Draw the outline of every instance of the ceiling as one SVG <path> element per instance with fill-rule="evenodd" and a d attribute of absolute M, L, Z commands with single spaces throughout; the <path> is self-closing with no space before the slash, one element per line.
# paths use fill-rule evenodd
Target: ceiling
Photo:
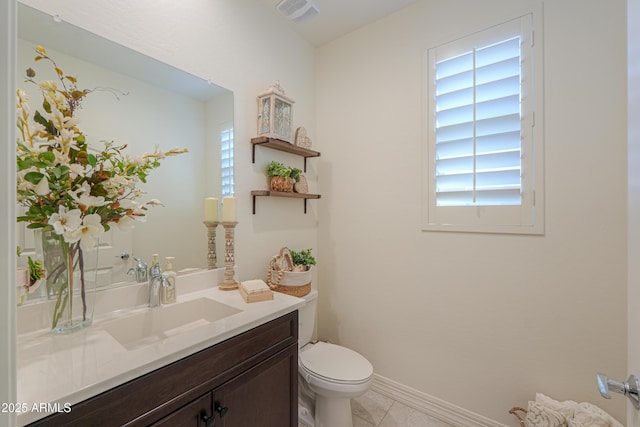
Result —
<path fill-rule="evenodd" d="M 405 7 L 416 2 L 418 0 L 313 0 L 320 11 L 318 15 L 307 21 L 300 24 L 295 24 L 275 9 L 281 0 L 259 0 L 270 8 L 299 34 L 314 46 L 320 46 Z"/>

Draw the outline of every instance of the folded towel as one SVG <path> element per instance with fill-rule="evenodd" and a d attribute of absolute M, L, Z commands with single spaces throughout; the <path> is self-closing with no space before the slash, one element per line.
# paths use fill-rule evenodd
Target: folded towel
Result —
<path fill-rule="evenodd" d="M 624 426 L 603 410 L 595 405 L 586 402 L 578 403 L 574 401 L 557 401 L 541 393 L 537 393 L 535 402 L 529 402 L 526 417 L 526 423 L 527 427 L 622 427 Z"/>
<path fill-rule="evenodd" d="M 247 294 L 251 294 L 263 292 L 270 291 L 270 289 L 266 283 L 263 280 L 257 279 L 255 280 L 250 280 L 242 282 L 241 281 L 241 285 Z"/>
<path fill-rule="evenodd" d="M 567 427 L 567 419 L 562 413 L 553 409 L 549 408 L 538 402 L 529 402 L 526 417 L 526 427 Z"/>
<path fill-rule="evenodd" d="M 602 427 L 622 427 L 624 426 L 603 410 L 595 405 L 585 402 L 583 402 L 578 405 L 573 421 L 573 425 L 570 421 L 569 427 Z"/>

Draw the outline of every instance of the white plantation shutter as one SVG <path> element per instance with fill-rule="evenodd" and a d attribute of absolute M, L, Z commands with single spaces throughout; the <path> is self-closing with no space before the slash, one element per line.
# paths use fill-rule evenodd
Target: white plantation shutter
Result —
<path fill-rule="evenodd" d="M 221 172 L 222 196 L 234 196 L 234 131 L 233 127 L 228 127 L 220 132 L 221 154 Z"/>
<path fill-rule="evenodd" d="M 534 225 L 534 178 L 533 133 L 534 89 L 531 14 L 429 50 L 428 55 L 428 100 L 427 195 L 427 227 L 443 229 L 461 227 L 471 230 L 480 226 L 491 226 L 491 229 L 481 228 L 474 231 L 513 231 L 513 227 L 530 226 Z"/>

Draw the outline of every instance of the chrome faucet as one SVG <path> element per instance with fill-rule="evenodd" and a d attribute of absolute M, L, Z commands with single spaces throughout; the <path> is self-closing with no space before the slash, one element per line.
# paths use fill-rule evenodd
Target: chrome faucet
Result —
<path fill-rule="evenodd" d="M 131 268 L 127 271 L 127 275 L 135 274 L 137 284 L 143 282 L 147 280 L 147 263 L 139 258 L 134 256 L 134 260 L 136 261 L 137 265 Z"/>
<path fill-rule="evenodd" d="M 169 286 L 167 276 L 162 274 L 159 262 L 154 258 L 154 263 L 149 269 L 149 307 L 157 307 L 161 305 L 160 290 L 162 286 Z"/>

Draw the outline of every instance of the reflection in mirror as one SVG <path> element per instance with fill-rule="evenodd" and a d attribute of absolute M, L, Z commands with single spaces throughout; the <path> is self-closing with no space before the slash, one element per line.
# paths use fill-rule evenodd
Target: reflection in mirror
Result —
<path fill-rule="evenodd" d="M 28 92 L 31 110 L 41 108 L 42 96 L 35 85 L 24 82 L 24 70 L 30 67 L 37 71 L 37 82 L 45 79 L 58 80 L 47 64 L 33 62 L 35 45 L 42 45 L 66 73 L 76 77 L 80 88 L 109 88 L 114 90 L 97 91 L 87 98 L 78 113 L 80 120 L 79 127 L 87 137 L 89 144 L 98 148 L 103 147 L 103 141 L 113 141 L 115 145 L 127 145 L 127 152 L 132 156 L 154 151 L 156 144 L 164 151 L 174 147 L 187 147 L 189 153 L 165 159 L 161 167 L 151 172 L 147 183 L 140 187 L 148 193 L 139 200 L 158 199 L 165 205 L 148 210 L 145 222 L 137 222 L 133 231 L 125 233 L 112 228 L 100 244 L 99 284 L 103 286 L 136 280 L 126 274 L 134 264 L 134 256 L 150 263 L 152 254 L 158 253 L 162 262 L 167 255 L 176 257 L 173 264 L 175 270 L 207 267 L 207 246 L 206 229 L 203 223 L 205 198 L 233 195 L 233 92 L 64 22 L 19 3 L 18 14 L 18 87 Z M 24 223 L 17 223 L 18 242 L 23 252 L 19 261 L 23 266 L 34 248 L 32 232 L 26 229 Z"/>

